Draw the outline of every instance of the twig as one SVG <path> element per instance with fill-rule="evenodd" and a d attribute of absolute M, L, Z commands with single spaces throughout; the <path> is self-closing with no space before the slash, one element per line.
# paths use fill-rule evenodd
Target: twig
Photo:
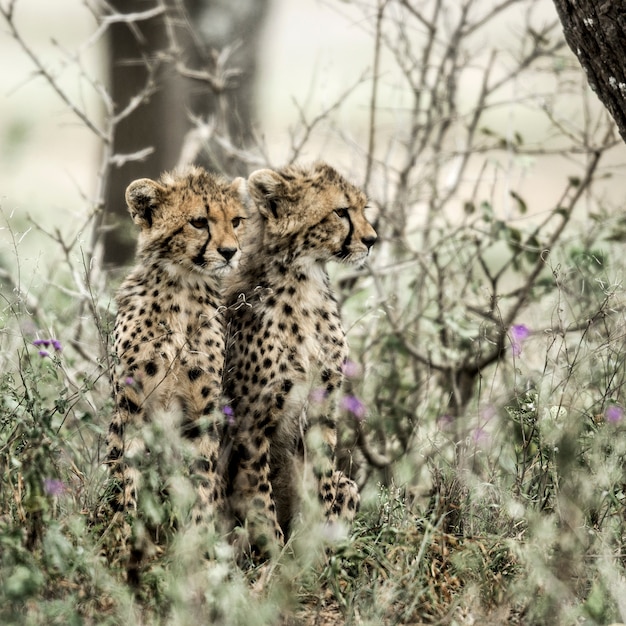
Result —
<path fill-rule="evenodd" d="M 383 469 L 389 467 L 393 461 L 388 457 L 379 453 L 370 447 L 366 437 L 361 423 L 357 423 L 355 428 L 357 436 L 357 444 L 362 453 L 369 465 L 378 469 Z"/>
<path fill-rule="evenodd" d="M 370 182 L 375 151 L 375 136 L 378 88 L 382 34 L 382 26 L 385 9 L 389 0 L 378 0 L 378 8 L 376 17 L 374 54 L 372 88 L 370 98 L 370 104 L 369 111 L 370 117 L 368 135 L 368 142 L 367 157 L 364 184 L 364 189 L 367 195 Z"/>

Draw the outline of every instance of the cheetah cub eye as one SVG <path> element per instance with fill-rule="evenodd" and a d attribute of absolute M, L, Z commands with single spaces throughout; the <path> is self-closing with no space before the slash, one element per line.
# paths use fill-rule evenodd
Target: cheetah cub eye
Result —
<path fill-rule="evenodd" d="M 189 221 L 190 225 L 195 228 L 201 230 L 206 229 L 208 226 L 208 222 L 207 218 L 196 218 Z"/>
<path fill-rule="evenodd" d="M 349 209 L 347 208 L 339 208 L 334 211 L 336 215 L 342 219 L 349 219 Z"/>

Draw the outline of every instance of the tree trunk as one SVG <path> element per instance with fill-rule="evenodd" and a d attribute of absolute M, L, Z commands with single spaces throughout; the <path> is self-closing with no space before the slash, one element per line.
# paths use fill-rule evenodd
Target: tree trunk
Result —
<path fill-rule="evenodd" d="M 124 22 L 115 23 L 110 27 L 109 54 L 110 79 L 109 89 L 117 112 L 122 111 L 146 84 L 151 69 L 157 90 L 132 113 L 116 125 L 113 138 L 114 154 L 129 155 L 149 147 L 153 151 L 141 160 L 130 160 L 112 166 L 109 176 L 105 204 L 104 264 L 108 266 L 125 265 L 134 253 L 135 244 L 134 229 L 119 226 L 129 224 L 124 195 L 125 187 L 134 179 L 144 177 L 153 178 L 176 162 L 187 123 L 185 109 L 187 83 L 178 76 L 172 68 L 158 61 L 158 53 L 166 48 L 167 40 L 162 15 L 133 24 L 132 28 Z M 155 7 L 153 0 L 114 0 L 110 5 L 121 13 L 145 11 Z"/>
<path fill-rule="evenodd" d="M 626 142 L 626 0 L 553 0 L 563 27 L 566 41 L 578 59 L 586 74 L 589 85 L 615 120 L 622 138 Z"/>

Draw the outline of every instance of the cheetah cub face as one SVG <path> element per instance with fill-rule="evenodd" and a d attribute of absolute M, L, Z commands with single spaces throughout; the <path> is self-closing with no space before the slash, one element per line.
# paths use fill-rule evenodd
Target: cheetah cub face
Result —
<path fill-rule="evenodd" d="M 298 251 L 298 259 L 322 262 L 333 259 L 344 263 L 360 265 L 364 262 L 377 238 L 375 230 L 365 217 L 366 197 L 362 191 L 347 181 L 333 168 L 325 163 L 317 163 L 309 168 L 291 166 L 278 171 L 263 169 L 252 173 L 248 179 L 248 191 L 263 218 L 265 231 L 276 244 L 277 249 L 289 248 Z"/>
<path fill-rule="evenodd" d="M 245 185 L 244 179 L 236 179 L 231 183 L 209 174 L 201 168 L 191 167 L 182 174 L 164 174 L 158 182 L 145 178 L 133 181 L 126 190 L 126 199 L 132 219 L 141 229 L 138 239 L 138 256 L 148 263 L 153 262 L 163 267 L 171 274 L 180 278 L 198 276 L 222 276 L 237 266 L 240 256 L 239 236 L 240 227 L 246 217 L 241 199 Z"/>

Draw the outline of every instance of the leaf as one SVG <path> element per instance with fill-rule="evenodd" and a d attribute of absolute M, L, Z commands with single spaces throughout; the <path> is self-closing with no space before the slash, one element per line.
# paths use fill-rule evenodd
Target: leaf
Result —
<path fill-rule="evenodd" d="M 517 202 L 519 212 L 522 214 L 526 214 L 527 210 L 527 204 L 517 192 L 511 189 L 510 193 L 511 197 Z"/>
<path fill-rule="evenodd" d="M 493 218 L 493 208 L 491 204 L 487 201 L 483 201 L 480 205 L 481 212 L 483 213 L 483 218 L 487 221 L 491 221 Z"/>
<path fill-rule="evenodd" d="M 499 237 L 503 235 L 506 236 L 508 228 L 507 228 L 506 224 L 503 220 L 497 219 L 493 221 L 492 234 L 493 237 Z"/>
<path fill-rule="evenodd" d="M 522 236 L 520 230 L 515 228 L 510 227 L 506 227 L 507 239 L 509 246 L 514 250 L 518 249 L 522 239 Z"/>
<path fill-rule="evenodd" d="M 541 254 L 541 248 L 540 243 L 536 235 L 532 235 L 526 242 L 526 246 L 525 255 L 529 262 L 534 263 L 538 261 Z"/>

